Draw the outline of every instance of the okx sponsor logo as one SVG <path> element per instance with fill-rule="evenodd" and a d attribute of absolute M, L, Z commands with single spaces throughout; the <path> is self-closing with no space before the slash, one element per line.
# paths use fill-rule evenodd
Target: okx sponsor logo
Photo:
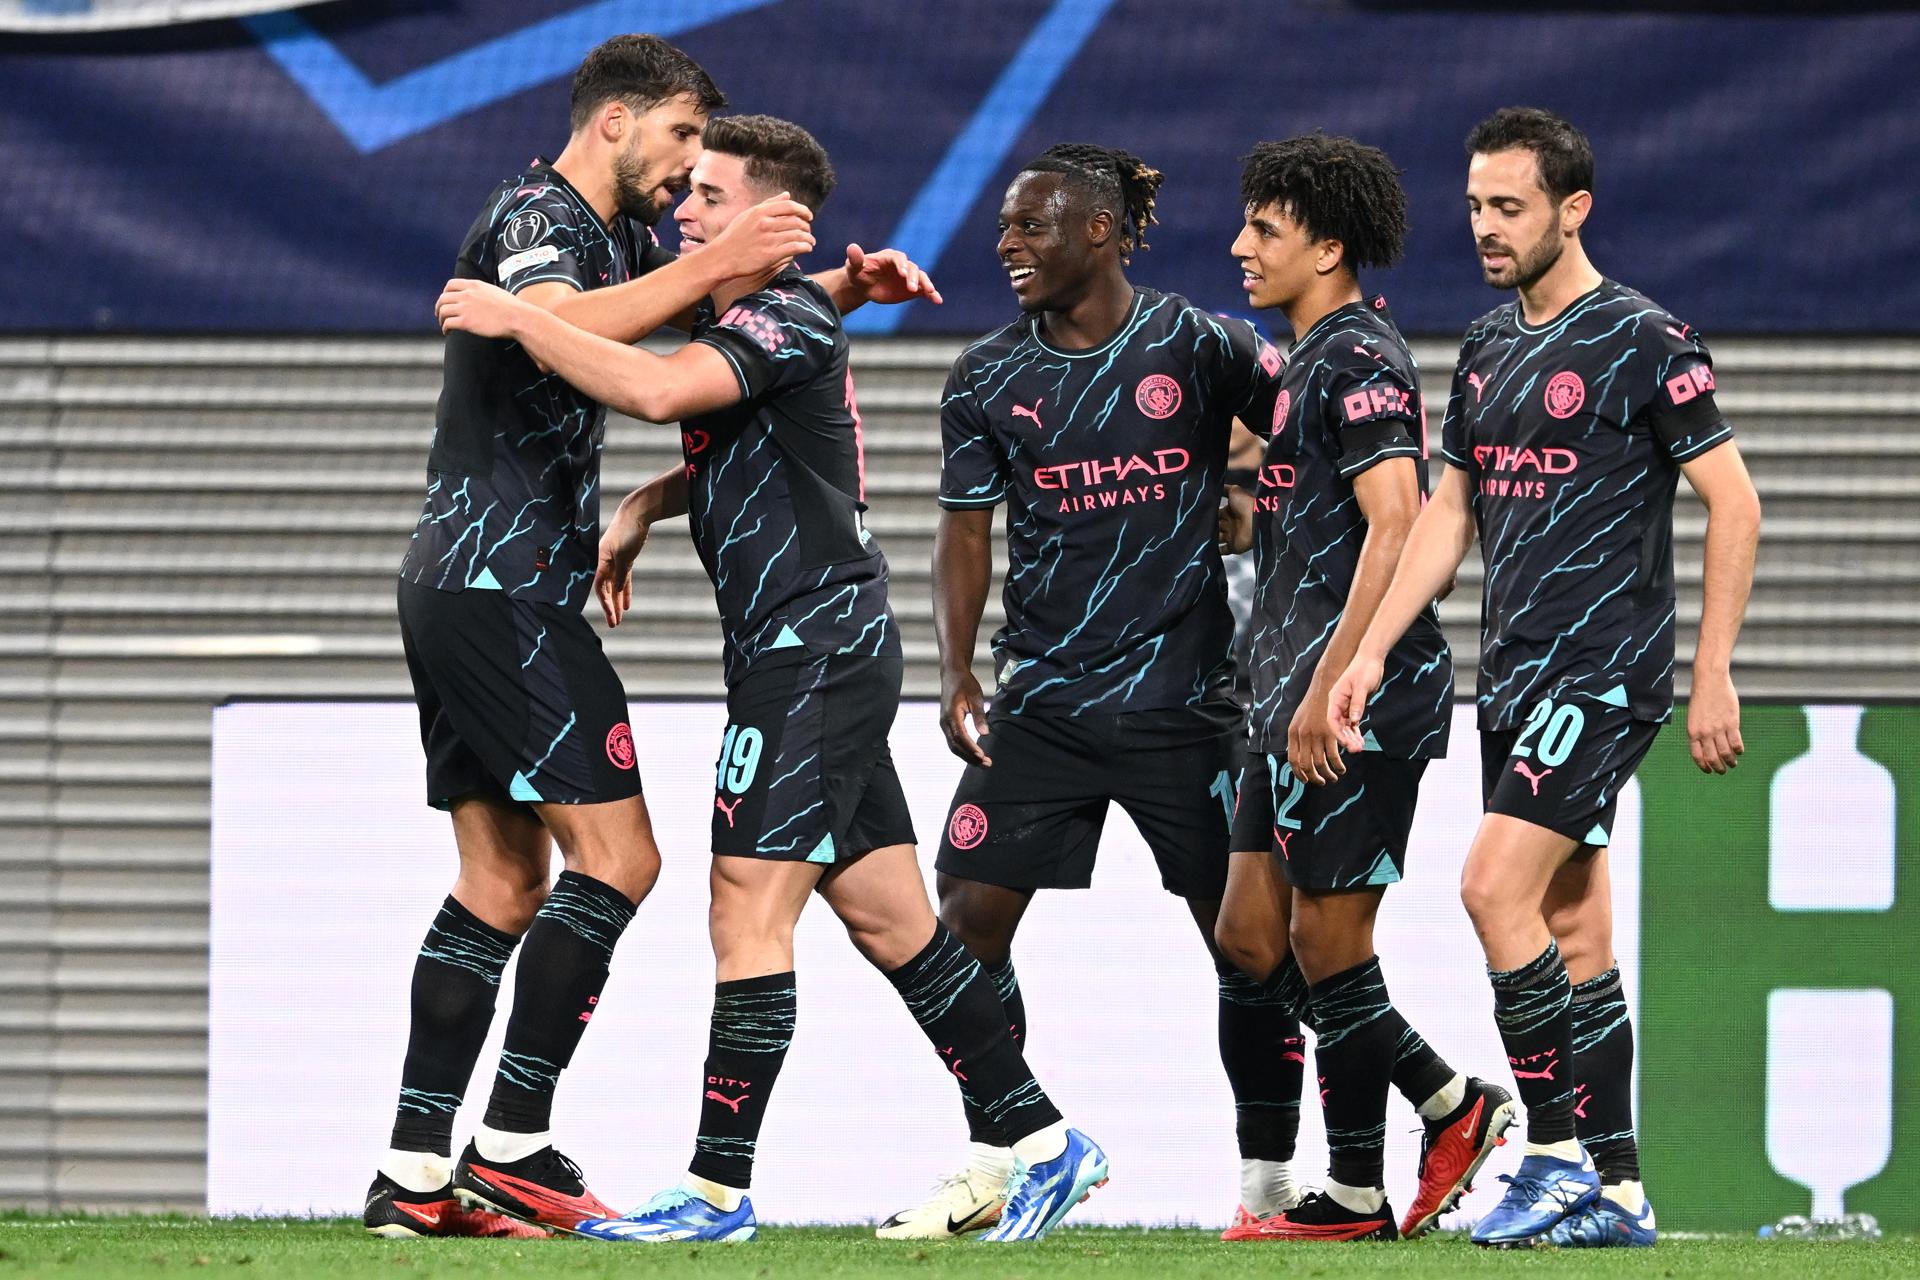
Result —
<path fill-rule="evenodd" d="M 1743 709 L 1744 756 L 1738 769 L 1723 777 L 1703 777 L 1689 759 L 1682 715 L 1663 733 L 1642 768 L 1639 1118 L 1644 1169 L 1664 1227 L 1742 1231 L 1789 1214 L 1871 1213 L 1890 1229 L 1920 1229 L 1920 802 L 1920 707 L 1760 706 Z"/>

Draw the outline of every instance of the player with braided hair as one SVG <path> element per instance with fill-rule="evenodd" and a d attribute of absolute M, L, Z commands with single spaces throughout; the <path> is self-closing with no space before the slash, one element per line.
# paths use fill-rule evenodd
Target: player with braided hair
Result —
<path fill-rule="evenodd" d="M 1152 223 L 1162 174 L 1126 151 L 1080 144 L 1050 148 L 1022 169 L 1004 195 L 996 251 L 1023 314 L 963 352 L 953 366 L 942 403 L 943 467 L 934 572 L 944 734 L 966 767 L 951 806 L 937 863 L 942 920 L 995 975 L 1010 1024 L 1024 1041 L 1027 1020 L 1009 953 L 1013 937 L 1036 888 L 1087 888 L 1109 806 L 1123 807 L 1152 849 L 1164 886 L 1185 901 L 1218 972 L 1220 1043 L 1238 1114 L 1243 1199 L 1270 1215 L 1266 1185 L 1291 1155 L 1299 1103 L 1299 1033 L 1292 998 L 1255 984 L 1212 948 L 1224 886 L 1242 710 L 1230 695 L 1232 622 L 1215 528 L 1235 417 L 1270 418 L 1282 360 L 1248 323 L 1221 319 L 1176 296 L 1131 284 L 1125 267 Z M 881 1228 L 883 1237 L 947 1237 L 988 1223 L 1000 1212 L 1013 1156 L 989 1114 L 969 1104 L 973 1162 Z M 991 581 L 993 506 L 1007 502 L 1006 624 L 991 641 L 998 680 L 990 705 L 972 670 L 978 630 Z M 1289 1056 L 1296 1070 L 1290 1087 L 1270 1070 Z"/>

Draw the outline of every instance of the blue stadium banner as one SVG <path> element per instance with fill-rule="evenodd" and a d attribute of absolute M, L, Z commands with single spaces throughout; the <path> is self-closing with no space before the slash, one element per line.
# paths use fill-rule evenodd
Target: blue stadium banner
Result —
<path fill-rule="evenodd" d="M 0 32 L 59 33 L 118 31 L 241 16 L 294 8 L 320 0 L 0 0 Z"/>
<path fill-rule="evenodd" d="M 1254 141 L 1319 128 L 1382 145 L 1405 170 L 1413 223 L 1406 262 L 1373 278 L 1409 331 L 1453 334 L 1500 299 L 1480 283 L 1465 222 L 1463 136 L 1491 108 L 1522 102 L 1560 110 L 1591 133 L 1600 161 L 1588 246 L 1600 266 L 1708 332 L 1916 332 L 1920 319 L 1908 282 L 1920 278 L 1920 138 L 1905 85 L 1920 62 L 1920 9 L 1911 4 L 1417 4 L 1380 0 L 948 0 L 940 5 L 878 0 L 342 0 L 309 6 L 95 0 L 0 0 L 7 18 L 79 29 L 115 12 L 271 11 L 129 32 L 0 36 L 0 162 L 11 176 L 0 223 L 9 263 L 0 330 L 16 332 L 420 332 L 476 206 L 496 181 L 565 143 L 568 76 L 589 47 L 619 31 L 657 31 L 700 57 L 739 109 L 786 115 L 812 128 L 832 152 L 843 182 L 822 215 L 820 266 L 847 241 L 899 244 L 935 270 L 948 303 L 859 312 L 854 329 L 976 333 L 1005 322 L 1014 306 L 993 255 L 997 201 L 1021 162 L 1057 140 L 1123 144 L 1169 175 L 1135 278 L 1225 312 L 1245 305 L 1228 249 L 1238 226 L 1237 163 Z"/>

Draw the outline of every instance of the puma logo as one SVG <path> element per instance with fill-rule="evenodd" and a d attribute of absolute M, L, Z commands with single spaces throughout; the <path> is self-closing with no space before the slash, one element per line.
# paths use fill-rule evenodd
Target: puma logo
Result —
<path fill-rule="evenodd" d="M 1516 1080 L 1535 1079 L 1554 1081 L 1553 1073 L 1558 1061 L 1550 1060 L 1544 1069 L 1539 1071 L 1529 1071 L 1520 1069 L 1517 1063 L 1513 1064 L 1513 1073 Z"/>
<path fill-rule="evenodd" d="M 1011 415 L 1015 417 L 1023 416 L 1031 419 L 1036 429 L 1043 429 L 1038 410 L 1044 403 L 1044 398 L 1036 400 L 1035 404 L 1031 409 L 1015 404 L 1011 410 Z"/>
<path fill-rule="evenodd" d="M 1550 767 L 1537 774 L 1533 773 L 1526 765 L 1524 761 L 1516 760 L 1514 770 L 1529 781 L 1533 796 L 1538 797 L 1540 783 L 1555 770 Z"/>
<path fill-rule="evenodd" d="M 1582 1119 L 1587 1118 L 1586 1107 L 1591 1098 L 1586 1085 L 1582 1084 L 1576 1086 L 1575 1095 L 1576 1095 L 1575 1116 Z"/>
<path fill-rule="evenodd" d="M 1325 1107 L 1330 1088 L 1326 1085 L 1327 1077 L 1323 1075 L 1318 1077 L 1318 1082 L 1321 1086 L 1319 1092 L 1321 1107 Z"/>
<path fill-rule="evenodd" d="M 1470 372 L 1465 376 L 1474 389 L 1476 397 L 1476 404 L 1480 401 L 1483 395 L 1484 383 L 1480 375 L 1474 372 Z"/>
<path fill-rule="evenodd" d="M 735 1114 L 739 1114 L 740 1105 L 751 1095 L 744 1093 L 737 1099 L 730 1099 L 713 1090 L 707 1090 L 704 1098 L 716 1101 L 728 1106 Z"/>
<path fill-rule="evenodd" d="M 734 815 L 743 797 L 735 799 L 730 808 L 720 797 L 716 796 L 715 805 L 726 817 L 731 830 L 734 826 Z"/>
<path fill-rule="evenodd" d="M 1276 828 L 1274 834 L 1275 842 L 1279 848 L 1283 858 L 1290 861 L 1289 843 L 1297 832 L 1289 831 L 1283 834 Z"/>
<path fill-rule="evenodd" d="M 953 1056 L 954 1051 L 952 1047 L 939 1050 L 942 1056 L 952 1058 L 950 1066 L 953 1075 L 962 1082 L 966 1082 L 968 1078 L 960 1069 L 964 1060 Z M 1013 1030 L 1010 1026 L 1009 1030 L 1011 1035 Z"/>

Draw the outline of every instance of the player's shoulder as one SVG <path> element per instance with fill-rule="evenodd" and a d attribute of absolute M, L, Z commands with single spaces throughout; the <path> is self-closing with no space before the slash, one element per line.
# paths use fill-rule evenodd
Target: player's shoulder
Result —
<path fill-rule="evenodd" d="M 541 163 L 537 162 L 497 184 L 488 205 L 488 220 L 497 230 L 513 227 L 517 219 L 521 225 L 517 228 L 522 238 L 536 230 L 542 235 L 551 224 L 571 224 L 576 219 L 578 200 L 558 175 Z M 535 219 L 545 219 L 544 223 L 536 227 Z"/>
<path fill-rule="evenodd" d="M 953 379 L 964 382 L 1006 358 L 1033 340 L 1034 316 L 1024 314 L 1017 319 L 987 334 L 964 347 L 951 363 L 950 374 Z"/>
<path fill-rule="evenodd" d="M 1645 294 L 1616 282 L 1608 281 L 1609 295 L 1606 305 L 1608 313 L 1621 322 L 1629 322 L 1634 336 L 1651 336 L 1663 339 L 1658 345 L 1671 349 L 1678 345 L 1705 349 L 1705 343 L 1700 331 Z"/>
<path fill-rule="evenodd" d="M 1462 340 L 1462 355 L 1488 344 L 1516 336 L 1519 330 L 1519 304 L 1516 299 L 1495 307 L 1483 314 L 1468 325 Z"/>
<path fill-rule="evenodd" d="M 812 336 L 827 338 L 839 334 L 842 328 L 842 317 L 829 292 L 795 266 L 790 265 L 765 285 L 735 302 L 727 314 L 742 310 L 768 315 L 807 331 Z M 727 316 L 721 316 L 720 324 L 728 323 Z"/>

